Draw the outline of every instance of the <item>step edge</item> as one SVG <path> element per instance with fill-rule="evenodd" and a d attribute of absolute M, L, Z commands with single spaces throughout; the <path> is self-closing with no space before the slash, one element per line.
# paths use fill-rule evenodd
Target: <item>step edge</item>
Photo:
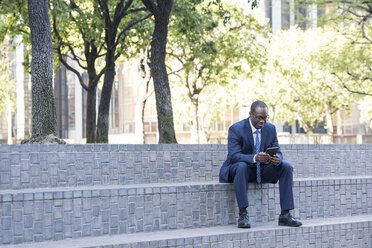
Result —
<path fill-rule="evenodd" d="M 57 241 L 45 241 L 38 243 L 27 243 L 7 245 L 2 245 L 2 248 L 30 248 L 45 247 L 62 248 L 67 247 L 71 248 L 86 247 L 90 247 L 90 242 L 93 246 L 118 245 L 122 245 L 136 243 L 140 240 L 140 242 L 145 242 L 182 239 L 205 237 L 211 237 L 217 235 L 231 234 L 256 233 L 274 231 L 274 232 L 278 231 L 289 235 L 292 229 L 297 229 L 292 227 L 288 227 L 278 226 L 276 222 L 270 222 L 266 223 L 261 223 L 253 225 L 251 229 L 240 229 L 233 225 L 229 225 L 213 227 L 204 227 L 192 229 L 159 231 L 147 233 L 123 234 L 101 236 L 97 237 L 87 237 L 76 239 L 68 239 Z M 299 227 L 305 229 L 327 228 L 331 226 L 343 225 L 367 224 L 372 227 L 372 215 L 357 215 L 359 216 L 343 217 L 321 218 L 301 221 L 303 222 L 303 226 Z M 303 230 L 306 232 L 311 230 Z"/>
<path fill-rule="evenodd" d="M 15 189 L 0 190 L 0 195 L 34 194 L 34 195 L 42 193 L 47 194 L 70 192 L 76 197 L 92 197 L 90 196 L 84 196 L 84 192 L 92 191 L 119 190 L 129 191 L 134 190 L 136 195 L 137 189 L 143 189 L 144 194 L 151 191 L 152 194 L 161 193 L 176 193 L 177 191 L 173 189 L 173 192 L 166 191 L 162 192 L 161 188 L 174 188 L 193 187 L 198 188 L 198 186 L 214 186 L 231 185 L 233 188 L 233 183 L 220 183 L 217 181 L 208 181 L 196 182 L 184 182 L 176 183 L 172 182 L 166 183 L 133 184 L 121 185 L 89 185 L 73 187 L 58 187 Z M 359 180 L 372 180 L 372 174 L 367 176 L 344 176 L 317 178 L 296 178 L 293 180 L 294 184 L 302 183 L 314 185 L 318 182 L 323 182 L 331 180 L 336 181 L 340 181 L 339 184 L 347 182 L 340 182 L 350 180 L 348 184 L 352 183 L 357 184 Z M 265 186 L 272 187 L 276 187 L 275 184 L 265 183 L 267 184 L 260 185 L 253 183 L 249 183 L 259 187 Z M 129 195 L 132 193 L 129 192 L 118 195 Z M 55 199 L 52 197 L 48 197 L 45 199 Z M 0 200 L 0 202 L 9 200 Z M 45 198 L 40 198 L 40 200 Z"/>

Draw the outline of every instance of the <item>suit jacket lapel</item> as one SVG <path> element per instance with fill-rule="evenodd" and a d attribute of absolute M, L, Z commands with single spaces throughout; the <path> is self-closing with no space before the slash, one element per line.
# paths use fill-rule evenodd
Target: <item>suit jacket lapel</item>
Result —
<path fill-rule="evenodd" d="M 261 130 L 261 141 L 260 148 L 260 152 L 263 152 L 264 150 L 264 144 L 266 139 L 267 133 L 267 129 L 266 131 L 265 124 L 264 126 Z"/>
<path fill-rule="evenodd" d="M 246 131 L 248 138 L 248 140 L 253 150 L 254 150 L 254 142 L 252 129 L 249 121 L 249 118 L 247 118 L 245 124 Z"/>

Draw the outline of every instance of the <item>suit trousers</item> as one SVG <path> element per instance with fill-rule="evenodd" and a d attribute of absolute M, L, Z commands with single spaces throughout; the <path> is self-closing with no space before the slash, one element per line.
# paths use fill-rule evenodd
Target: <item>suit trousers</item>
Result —
<path fill-rule="evenodd" d="M 290 210 L 294 209 L 293 189 L 293 168 L 288 162 L 283 162 L 277 166 L 270 164 L 261 164 L 261 183 L 270 183 L 279 181 L 280 202 L 281 210 Z M 234 184 L 235 192 L 238 205 L 239 209 L 241 209 L 249 206 L 248 201 L 248 182 L 256 182 L 256 167 L 250 166 L 244 162 L 238 162 L 229 166 L 229 178 Z"/>

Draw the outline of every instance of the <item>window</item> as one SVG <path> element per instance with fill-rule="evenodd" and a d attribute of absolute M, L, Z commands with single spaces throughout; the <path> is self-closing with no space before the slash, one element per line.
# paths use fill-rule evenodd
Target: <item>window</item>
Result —
<path fill-rule="evenodd" d="M 124 125 L 123 129 L 124 131 L 124 133 L 135 133 L 135 123 L 133 122 L 126 122 L 122 125 Z"/>

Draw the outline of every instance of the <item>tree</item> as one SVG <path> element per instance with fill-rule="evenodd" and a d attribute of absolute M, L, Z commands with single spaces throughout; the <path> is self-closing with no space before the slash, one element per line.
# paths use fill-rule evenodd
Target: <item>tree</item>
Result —
<path fill-rule="evenodd" d="M 336 76 L 332 72 L 332 67 L 324 63 L 324 56 L 330 58 L 335 54 L 341 52 L 340 47 L 347 42 L 346 38 L 334 30 L 329 28 L 327 29 L 319 28 L 303 31 L 298 28 L 292 28 L 286 31 L 283 31 L 271 41 L 268 52 L 269 56 L 267 65 L 265 68 L 265 74 L 258 77 L 257 92 L 258 96 L 268 103 L 273 110 L 273 121 L 287 121 L 292 122 L 297 119 L 307 133 L 311 133 L 318 123 L 326 120 L 328 132 L 332 134 L 333 126 L 331 117 L 339 110 L 349 110 L 353 102 L 353 98 L 351 94 L 343 89 L 342 85 Z"/>
<path fill-rule="evenodd" d="M 153 87 L 151 87 L 152 79 L 150 68 L 151 66 L 149 46 L 144 49 L 141 49 L 140 54 L 139 52 L 140 57 L 138 63 L 138 71 L 141 78 L 140 82 L 138 82 L 139 86 L 139 95 L 136 103 L 135 112 L 135 121 L 136 135 L 141 137 L 141 143 L 145 144 L 145 122 L 144 122 L 146 102 L 153 93 Z"/>
<path fill-rule="evenodd" d="M 335 76 L 339 79 L 345 90 L 352 93 L 353 97 L 357 98 L 361 113 L 361 120 L 368 124 L 372 122 L 372 113 L 367 107 L 371 105 L 372 97 L 372 72 L 371 68 L 372 60 L 372 1 L 358 0 L 351 1 L 345 0 L 313 0 L 314 3 L 327 10 L 323 20 L 324 25 L 333 25 L 337 27 L 338 31 L 344 35 L 349 40 L 341 48 L 342 52 L 338 53 L 337 56 L 333 56 L 329 61 L 325 60 Z"/>
<path fill-rule="evenodd" d="M 48 11 L 48 0 L 28 0 L 28 7 L 29 25 L 31 33 L 32 57 L 31 65 L 32 97 L 32 134 L 30 140 L 21 142 L 24 143 L 42 142 L 49 135 L 55 136 L 57 133 L 57 123 L 55 103 L 53 91 L 53 54 L 52 39 Z M 58 139 L 56 139 L 57 142 L 64 143 Z"/>
<path fill-rule="evenodd" d="M 177 143 L 174 129 L 173 112 L 171 99 L 171 95 L 168 76 L 165 63 L 166 49 L 169 19 L 173 4 L 173 0 L 141 0 L 146 7 L 154 16 L 155 20 L 154 32 L 153 33 L 151 45 L 151 72 L 154 84 L 158 121 L 159 143 Z"/>
<path fill-rule="evenodd" d="M 111 94 L 110 79 L 115 71 L 112 67 L 112 57 L 115 61 L 126 47 L 125 39 L 128 35 L 128 31 L 136 24 L 140 21 L 150 16 L 147 14 L 140 14 L 145 12 L 145 8 L 137 6 L 140 2 L 129 0 L 124 3 L 124 1 L 78 1 L 77 3 L 73 0 L 69 1 L 51 0 L 51 13 L 53 17 L 53 33 L 55 41 L 55 49 L 58 60 L 59 61 L 78 76 L 81 85 L 88 92 L 87 103 L 87 143 L 96 142 L 96 100 L 97 86 L 100 79 L 108 72 L 106 82 L 108 82 L 102 93 L 100 105 L 100 124 L 98 128 L 102 138 L 99 142 L 107 142 L 107 129 L 107 122 L 108 104 Z M 23 34 L 23 42 L 28 46 L 30 38 L 28 29 L 24 25 L 28 23 L 27 14 L 27 8 L 24 8 L 26 1 L 22 0 L 17 0 L 13 1 L 4 1 L 4 5 L 0 7 L 1 12 L 5 14 L 5 20 L 0 27 L 6 33 L 14 35 Z M 85 71 L 88 76 L 88 82 L 83 82 L 83 74 Z M 108 33 L 117 35 L 116 40 L 106 34 L 106 29 Z M 72 66 L 69 62 L 77 63 L 81 69 Z M 25 53 L 26 67 L 29 54 Z M 124 18 L 126 22 L 121 22 Z M 105 61 L 101 58 L 106 57 Z"/>
<path fill-rule="evenodd" d="M 73 0 L 68 4 L 56 0 L 53 10 L 53 26 L 56 37 L 56 46 L 58 57 L 62 64 L 77 75 L 82 86 L 88 92 L 87 107 L 87 143 L 91 143 L 95 142 L 104 143 L 108 143 L 108 127 L 109 105 L 111 97 L 112 87 L 115 75 L 115 63 L 120 56 L 125 53 L 129 42 L 126 38 L 131 35 L 132 29 L 135 25 L 151 16 L 145 12 L 145 8 L 139 6 L 138 2 L 131 0 L 126 0 L 109 1 L 105 0 L 83 1 L 77 3 Z M 102 76 L 104 77 L 98 115 L 97 126 L 96 125 L 96 95 L 98 83 Z M 70 58 L 78 63 L 79 67 L 88 73 L 88 86 L 84 82 L 82 73 L 69 64 L 66 58 Z M 79 51 L 84 51 L 81 57 Z M 104 62 L 100 59 L 104 56 Z"/>
<path fill-rule="evenodd" d="M 362 95 L 372 95 L 372 88 L 364 86 L 371 85 L 372 79 L 371 65 L 372 59 L 371 55 L 372 41 L 372 2 L 364 0 L 311 0 L 309 1 L 299 1 L 299 6 L 307 6 L 310 4 L 316 4 L 319 9 L 325 10 L 325 14 L 321 19 L 322 25 L 329 25 L 337 27 L 338 31 L 348 38 L 349 42 L 343 45 L 343 51 L 338 58 L 334 58 L 335 60 L 331 62 L 336 64 L 333 67 L 334 73 L 342 83 L 345 89 L 352 93 Z"/>
<path fill-rule="evenodd" d="M 187 1 L 179 1 L 175 6 L 175 14 L 171 21 L 168 52 L 168 64 L 174 65 L 170 74 L 175 76 L 173 81 L 177 82 L 182 87 L 186 87 L 187 91 L 186 96 L 191 103 L 190 119 L 191 127 L 191 142 L 196 143 L 206 143 L 205 129 L 211 123 L 207 120 L 203 121 L 209 110 L 216 112 L 216 110 L 210 102 L 215 102 L 218 97 L 216 89 L 211 85 L 217 85 L 221 87 L 232 84 L 239 74 L 249 75 L 256 69 L 262 65 L 265 54 L 265 48 L 259 39 L 265 37 L 267 33 L 263 23 L 259 23 L 253 15 L 244 14 L 244 10 L 235 6 L 213 1 L 196 1 L 197 3 L 191 4 Z M 201 99 L 209 101 L 204 104 Z M 208 105 L 201 109 L 200 105 Z M 208 92 L 208 88 L 215 90 Z M 202 97 L 203 93 L 209 97 Z"/>

